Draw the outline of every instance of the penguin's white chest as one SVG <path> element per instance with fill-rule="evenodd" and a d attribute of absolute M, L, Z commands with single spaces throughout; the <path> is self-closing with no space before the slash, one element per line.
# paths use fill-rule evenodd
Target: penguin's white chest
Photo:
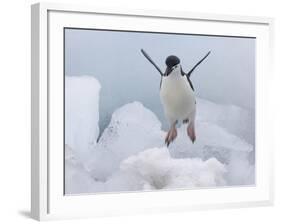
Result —
<path fill-rule="evenodd" d="M 160 95 L 161 101 L 163 105 L 165 113 L 170 122 L 174 122 L 177 120 L 181 121 L 187 119 L 189 119 L 192 114 L 195 110 L 195 95 L 186 77 L 181 75 L 181 71 L 177 69 L 176 71 L 172 71 L 172 73 L 162 78 L 162 82 L 160 91 Z"/>

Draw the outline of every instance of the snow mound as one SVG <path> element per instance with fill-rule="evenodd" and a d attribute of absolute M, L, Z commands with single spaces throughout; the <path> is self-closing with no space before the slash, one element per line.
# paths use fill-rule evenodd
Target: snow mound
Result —
<path fill-rule="evenodd" d="M 90 193 L 91 193 L 105 190 L 103 184 L 96 181 L 92 178 L 88 172 L 84 169 L 83 165 L 77 158 L 77 156 L 73 150 L 73 149 L 66 145 L 65 148 L 65 156 L 66 154 L 65 161 L 65 193 L 68 194 Z"/>
<path fill-rule="evenodd" d="M 251 144 L 254 144 L 255 138 L 253 130 L 255 126 L 255 116 L 249 111 L 237 106 L 233 105 L 220 105 L 203 99 L 197 98 L 197 111 L 196 120 L 199 121 L 211 123 L 216 124 L 223 128 L 227 129 L 231 133 L 244 140 Z"/>
<path fill-rule="evenodd" d="M 165 132 L 161 130 L 161 123 L 154 113 L 139 102 L 128 103 L 119 108 L 113 113 L 109 124 L 100 137 L 98 143 L 99 130 L 98 126 L 99 118 L 99 100 L 100 84 L 96 79 L 88 77 L 66 77 L 65 102 L 65 190 L 67 194 L 143 190 L 203 187 L 242 185 L 254 184 L 255 164 L 248 158 L 254 155 L 254 149 L 240 123 L 245 120 L 248 131 L 249 118 L 246 111 L 237 107 L 219 105 L 202 99 L 198 99 L 198 115 L 196 121 L 196 128 L 197 138 L 195 144 L 192 144 L 186 133 L 186 124 L 178 128 L 178 137 L 167 149 L 164 144 Z"/>
<path fill-rule="evenodd" d="M 205 160 L 206 159 L 213 157 L 224 163 L 229 163 L 232 157 L 232 153 L 241 154 L 247 154 L 253 150 L 253 146 L 245 141 L 230 133 L 225 129 L 215 124 L 207 122 L 196 122 L 196 128 L 197 138 L 195 143 L 193 145 L 187 136 L 186 129 L 186 125 L 182 125 L 178 130 L 178 136 L 176 140 L 171 144 L 170 149 L 172 155 L 177 158 L 190 157 L 199 157 Z"/>
<path fill-rule="evenodd" d="M 78 151 L 77 156 L 81 157 L 85 157 L 91 145 L 96 144 L 96 141 L 99 134 L 99 128 L 98 124 L 99 120 L 99 93 L 101 88 L 99 82 L 95 78 L 87 76 L 79 77 L 67 77 L 66 75 L 65 80 L 65 143 L 70 146 L 73 150 Z"/>
<path fill-rule="evenodd" d="M 104 180 L 115 171 L 119 168 L 120 162 L 130 156 L 149 148 L 162 144 L 165 133 L 161 131 L 161 124 L 157 117 L 153 113 L 138 102 L 134 102 L 125 105 L 114 112 L 109 125 L 105 130 L 102 135 L 97 146 L 93 150 L 92 156 L 87 162 L 86 166 L 89 171 L 96 178 L 100 180 Z"/>
<path fill-rule="evenodd" d="M 226 171 L 225 166 L 214 158 L 204 161 L 199 158 L 189 159 L 191 158 L 181 159 L 175 159 L 171 157 L 167 148 L 163 147 L 164 148 L 154 148 L 143 151 L 121 162 L 120 167 L 120 171 L 111 178 L 107 183 L 114 186 L 119 190 L 149 190 L 162 189 L 183 188 L 204 187 L 208 187 L 225 185 L 224 175 Z"/>
<path fill-rule="evenodd" d="M 92 177 L 99 181 L 106 182 L 108 178 L 118 171 L 123 161 L 132 156 L 151 148 L 162 148 L 164 145 L 165 132 L 161 131 L 161 124 L 157 117 L 152 112 L 146 108 L 139 102 L 134 102 L 125 105 L 114 112 L 110 123 L 102 135 L 98 144 L 93 149 L 90 155 L 84 163 L 86 170 L 90 173 Z M 226 176 L 226 180 L 232 180 L 232 184 L 250 183 L 253 180 L 248 178 L 253 174 L 253 167 L 249 162 L 248 157 L 249 153 L 253 150 L 253 146 L 245 141 L 230 133 L 225 129 L 215 124 L 201 121 L 203 122 L 197 122 L 196 128 L 198 137 L 194 145 L 187 136 L 186 129 L 186 125 L 182 125 L 178 130 L 178 138 L 170 145 L 169 150 L 170 156 L 179 162 L 184 158 L 189 158 L 200 159 L 204 161 L 211 159 L 215 159 L 229 167 L 229 171 Z M 234 165 L 239 163 L 233 160 L 239 156 L 239 162 L 245 169 L 244 171 Z M 130 177 L 125 183 L 132 182 Z M 235 170 L 240 170 L 239 174 Z M 168 162 L 159 160 L 159 162 Z"/>

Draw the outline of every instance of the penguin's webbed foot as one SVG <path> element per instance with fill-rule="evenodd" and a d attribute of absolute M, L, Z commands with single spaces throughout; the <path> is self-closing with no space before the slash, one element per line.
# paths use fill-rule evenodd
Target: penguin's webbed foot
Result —
<path fill-rule="evenodd" d="M 188 127 L 187 128 L 187 134 L 192 142 L 193 143 L 194 143 L 196 139 L 195 130 L 194 123 L 189 123 Z"/>
<path fill-rule="evenodd" d="M 170 144 L 170 143 L 174 141 L 177 136 L 177 131 L 175 127 L 174 127 L 170 129 L 167 134 L 165 139 L 165 143 L 167 146 L 167 148 Z"/>

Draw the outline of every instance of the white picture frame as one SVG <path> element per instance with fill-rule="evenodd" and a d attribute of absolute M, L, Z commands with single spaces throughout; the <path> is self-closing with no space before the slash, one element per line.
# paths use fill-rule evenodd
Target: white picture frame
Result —
<path fill-rule="evenodd" d="M 38 220 L 107 216 L 160 212 L 185 211 L 189 209 L 198 209 L 271 205 L 273 201 L 273 147 L 269 130 L 273 130 L 270 113 L 270 109 L 266 106 L 271 93 L 270 88 L 273 75 L 272 69 L 273 27 L 273 18 L 221 15 L 181 12 L 109 9 L 100 9 L 90 6 L 83 6 L 45 3 L 38 3 L 31 6 L 32 48 L 32 138 L 31 159 L 32 163 L 31 176 L 31 211 L 32 217 Z M 85 27 L 124 30 L 169 31 L 178 32 L 179 26 L 184 24 L 189 27 L 189 33 L 197 33 L 209 35 L 251 36 L 257 37 L 256 66 L 256 181 L 255 186 L 239 187 L 229 187 L 214 189 L 171 190 L 167 191 L 100 194 L 65 196 L 63 190 L 63 135 L 62 131 L 63 113 L 63 56 L 63 27 Z M 165 21 L 167 29 L 162 25 Z"/>

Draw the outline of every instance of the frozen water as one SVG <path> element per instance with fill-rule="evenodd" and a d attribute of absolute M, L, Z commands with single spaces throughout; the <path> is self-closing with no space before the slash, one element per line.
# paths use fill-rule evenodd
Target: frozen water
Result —
<path fill-rule="evenodd" d="M 167 148 L 167 147 L 147 149 L 127 158 L 120 163 L 120 168 L 105 180 L 103 181 L 98 181 L 89 174 L 83 167 L 73 156 L 71 148 L 67 146 L 65 151 L 68 155 L 66 159 L 66 173 L 65 190 L 67 194 L 89 193 L 111 191 L 134 191 L 145 190 L 168 189 L 203 187 L 208 187 L 221 186 L 225 185 L 225 176 L 226 170 L 225 165 L 214 158 L 209 159 L 205 161 L 199 158 L 193 158 L 175 159 L 171 157 Z"/>
<path fill-rule="evenodd" d="M 209 187 L 225 185 L 224 175 L 226 171 L 225 166 L 217 160 L 213 158 L 204 161 L 199 158 L 193 158 L 175 159 L 171 157 L 167 148 L 163 147 L 164 148 L 156 148 L 148 149 L 130 157 L 127 159 L 121 162 L 119 171 L 110 178 L 107 184 L 117 187 L 115 190 L 144 190 L 165 189 L 193 187 Z"/>
<path fill-rule="evenodd" d="M 99 129 L 98 125 L 99 117 L 99 98 L 100 86 L 99 82 L 95 79 L 87 76 L 77 77 L 67 77 L 66 75 L 65 80 L 65 143 L 70 146 L 73 150 L 78 152 L 76 155 L 82 159 L 87 156 L 87 153 L 90 147 L 96 144 L 96 141 L 99 134 Z"/>
<path fill-rule="evenodd" d="M 197 98 L 197 115 L 196 119 L 199 121 L 204 121 L 216 124 L 228 130 L 228 131 L 250 143 L 250 144 L 254 144 L 255 138 L 254 132 L 255 122 L 255 115 L 251 112 L 247 110 L 237 106 L 233 105 L 221 105 L 214 103 L 210 101 L 199 98 Z"/>
<path fill-rule="evenodd" d="M 110 123 L 101 136 L 98 145 L 93 148 L 93 153 L 87 162 L 87 169 L 98 179 L 103 180 L 114 171 L 118 169 L 121 161 L 127 158 L 131 155 L 133 155 L 148 148 L 157 146 L 162 144 L 163 140 L 164 134 L 161 130 L 161 123 L 153 113 L 138 102 L 134 102 L 117 109 L 113 114 Z"/>
<path fill-rule="evenodd" d="M 91 193 L 104 190 L 104 184 L 99 182 L 95 181 L 90 175 L 84 168 L 82 163 L 78 161 L 77 156 L 73 150 L 73 149 L 66 145 L 65 150 L 65 156 L 66 154 L 65 161 L 65 193 L 68 194 L 90 193 Z"/>
<path fill-rule="evenodd" d="M 249 156 L 253 154 L 253 145 L 247 140 L 245 128 L 240 123 L 249 118 L 245 110 L 235 106 L 227 105 L 220 105 L 198 98 L 198 114 L 196 124 L 197 141 L 193 145 L 186 135 L 186 124 L 178 128 L 178 136 L 168 149 L 164 146 L 165 133 L 161 128 L 161 123 L 154 113 L 139 102 L 132 102 L 122 106 L 113 113 L 109 124 L 100 137 L 97 144 L 99 111 L 98 103 L 100 86 L 98 81 L 91 77 L 68 77 L 66 81 L 66 164 L 66 194 L 81 193 L 115 191 L 146 190 L 161 189 L 223 186 L 254 184 L 254 165 L 249 161 Z"/>

